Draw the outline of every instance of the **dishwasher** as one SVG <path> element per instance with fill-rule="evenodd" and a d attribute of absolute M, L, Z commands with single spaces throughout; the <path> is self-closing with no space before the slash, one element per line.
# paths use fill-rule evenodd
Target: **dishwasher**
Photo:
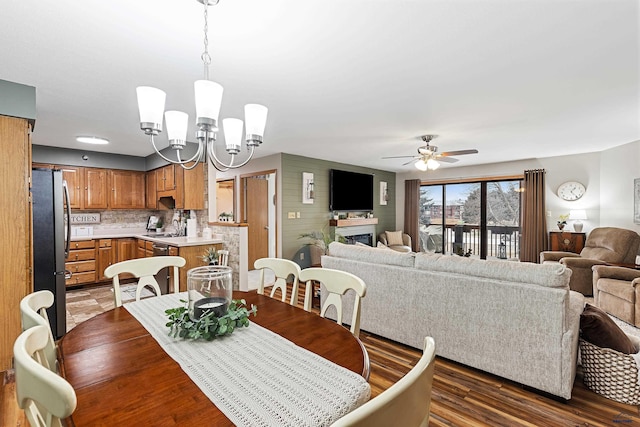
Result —
<path fill-rule="evenodd" d="M 160 288 L 161 294 L 165 294 L 169 293 L 170 270 L 169 266 L 162 269 L 154 276 Z M 153 256 L 169 256 L 169 245 L 161 243 L 154 242 L 152 246 L 153 252 Z"/>

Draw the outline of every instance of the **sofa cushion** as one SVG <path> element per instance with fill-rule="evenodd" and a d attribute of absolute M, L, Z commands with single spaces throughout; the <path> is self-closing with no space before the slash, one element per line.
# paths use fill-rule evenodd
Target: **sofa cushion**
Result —
<path fill-rule="evenodd" d="M 466 275 L 522 283 L 529 283 L 554 288 L 568 289 L 569 277 L 572 272 L 563 265 L 554 263 L 541 265 L 532 263 L 487 260 L 449 255 L 426 253 L 418 253 L 416 257 L 415 267 L 419 269 L 455 273 Z"/>
<path fill-rule="evenodd" d="M 582 338 L 595 345 L 602 348 L 609 348 L 625 354 L 635 354 L 637 350 L 629 338 L 615 323 L 606 313 L 597 307 L 587 304 L 580 318 L 580 330 Z"/>
<path fill-rule="evenodd" d="M 363 247 L 336 242 L 332 242 L 329 247 L 329 252 L 331 256 L 378 264 L 394 265 L 408 267 L 413 267 L 415 262 L 414 253 L 403 253 L 391 250 L 387 248 L 387 250 L 380 250 L 379 248 Z"/>
<path fill-rule="evenodd" d="M 387 246 L 400 246 L 404 245 L 403 239 L 402 236 L 402 231 L 385 231 L 387 242 Z"/>

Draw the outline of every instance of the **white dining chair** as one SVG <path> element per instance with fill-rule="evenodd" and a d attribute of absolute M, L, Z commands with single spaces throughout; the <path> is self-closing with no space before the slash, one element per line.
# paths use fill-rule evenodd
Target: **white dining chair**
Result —
<path fill-rule="evenodd" d="M 363 427 L 413 426 L 427 427 L 429 419 L 431 396 L 435 362 L 435 343 L 432 337 L 426 337 L 422 356 L 416 365 L 401 379 L 379 395 L 333 423 L 331 427 Z"/>
<path fill-rule="evenodd" d="M 268 269 L 274 272 L 275 276 L 275 281 L 273 284 L 270 295 L 273 298 L 277 289 L 280 289 L 282 295 L 281 300 L 286 303 L 287 289 L 287 281 L 289 277 L 293 276 L 293 283 L 290 302 L 290 305 L 297 305 L 299 277 L 301 270 L 298 264 L 289 260 L 278 258 L 262 258 L 254 261 L 254 268 L 260 271 L 260 277 L 259 286 L 257 292 L 264 295 L 265 281 L 265 270 Z"/>
<path fill-rule="evenodd" d="M 228 266 L 229 260 L 229 251 L 227 250 L 219 250 L 217 251 L 218 255 L 218 265 L 223 266 Z"/>
<path fill-rule="evenodd" d="M 27 419 L 32 427 L 62 427 L 61 420 L 70 416 L 76 408 L 77 400 L 73 387 L 63 378 L 38 362 L 36 356 L 38 352 L 42 352 L 49 342 L 50 330 L 44 325 L 37 325 L 21 333 L 15 341 L 13 350 L 15 367 L 16 395 L 18 406 L 25 411 Z"/>
<path fill-rule="evenodd" d="M 136 291 L 136 301 L 139 301 L 143 289 L 148 286 L 159 296 L 161 293 L 158 283 L 154 277 L 161 269 L 168 267 L 173 267 L 173 287 L 174 293 L 179 293 L 179 267 L 183 267 L 187 262 L 184 258 L 177 256 L 157 256 L 123 261 L 112 265 L 106 268 L 104 272 L 105 277 L 113 279 L 114 302 L 116 307 L 122 306 L 122 296 L 120 286 L 119 275 L 125 273 L 133 274 L 138 280 Z"/>
<path fill-rule="evenodd" d="M 41 325 L 46 327 L 48 331 L 48 339 L 46 344 L 41 351 L 38 351 L 35 356 L 40 364 L 57 373 L 58 369 L 57 353 L 55 341 L 52 332 L 46 309 L 52 306 L 54 302 L 54 295 L 51 291 L 45 290 L 41 290 L 30 294 L 24 297 L 20 303 L 20 307 L 22 330 L 24 331 L 35 326 Z"/>
<path fill-rule="evenodd" d="M 321 307 L 320 312 L 320 316 L 325 317 L 328 308 L 333 305 L 337 311 L 336 318 L 337 323 L 342 325 L 342 297 L 349 289 L 353 289 L 355 296 L 350 330 L 354 336 L 359 337 L 360 325 L 361 299 L 366 295 L 366 285 L 362 279 L 350 273 L 339 270 L 324 268 L 308 268 L 302 270 L 300 274 L 300 281 L 306 282 L 304 309 L 310 312 L 313 295 L 313 282 L 320 282 L 325 288 L 328 294 Z"/>

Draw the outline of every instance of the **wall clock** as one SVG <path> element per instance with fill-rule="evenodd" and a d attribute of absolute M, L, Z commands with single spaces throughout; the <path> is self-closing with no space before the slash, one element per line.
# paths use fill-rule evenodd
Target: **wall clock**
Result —
<path fill-rule="evenodd" d="M 584 194 L 586 190 L 585 186 L 582 183 L 574 181 L 569 181 L 560 185 L 557 190 L 557 194 L 561 199 L 569 201 L 574 201 L 580 199 Z"/>

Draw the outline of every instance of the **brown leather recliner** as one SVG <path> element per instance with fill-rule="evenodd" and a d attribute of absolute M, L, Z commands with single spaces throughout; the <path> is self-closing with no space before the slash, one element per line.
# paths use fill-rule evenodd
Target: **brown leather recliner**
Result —
<path fill-rule="evenodd" d="M 540 253 L 540 263 L 560 262 L 571 269 L 572 273 L 569 285 L 571 290 L 580 292 L 586 296 L 593 296 L 593 275 L 592 266 L 600 264 L 618 264 L 622 263 L 629 264 L 634 264 L 640 245 L 640 235 L 634 231 L 615 227 L 600 227 L 592 230 L 587 239 L 584 247 L 580 254 L 558 251 L 545 251 Z"/>

